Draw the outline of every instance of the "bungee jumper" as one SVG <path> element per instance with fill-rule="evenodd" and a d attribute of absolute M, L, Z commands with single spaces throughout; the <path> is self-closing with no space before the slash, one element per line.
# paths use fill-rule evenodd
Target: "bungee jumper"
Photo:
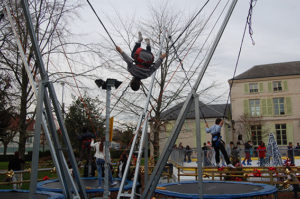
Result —
<path fill-rule="evenodd" d="M 210 127 L 209 128 L 207 121 L 206 124 L 206 132 L 211 134 L 212 136 L 212 145 L 215 151 L 215 160 L 218 168 L 219 166 L 220 168 L 220 155 L 219 151 L 221 150 L 222 153 L 225 159 L 226 163 L 228 167 L 235 168 L 231 163 L 230 161 L 227 153 L 224 146 L 224 141 L 220 138 L 222 138 L 221 133 L 221 129 L 223 125 L 223 120 L 219 118 L 217 118 L 214 125 Z"/>
<path fill-rule="evenodd" d="M 141 84 L 141 80 L 147 78 L 153 74 L 159 67 L 162 63 L 163 59 L 166 57 L 166 53 L 162 54 L 153 64 L 154 58 L 154 57 L 152 53 L 151 52 L 150 39 L 148 38 L 145 39 L 146 45 L 147 43 L 146 49 L 141 48 L 141 43 L 143 40 L 142 33 L 138 31 L 138 40 L 135 45 L 132 51 L 131 55 L 132 59 L 118 46 L 116 46 L 116 50 L 120 53 L 124 60 L 127 64 L 127 69 L 133 77 L 130 83 L 131 88 L 135 91 L 139 90 Z"/>

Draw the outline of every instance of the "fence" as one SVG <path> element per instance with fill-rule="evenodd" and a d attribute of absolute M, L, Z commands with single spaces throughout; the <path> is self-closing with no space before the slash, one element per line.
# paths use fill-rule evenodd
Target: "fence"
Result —
<path fill-rule="evenodd" d="M 230 149 L 227 146 L 226 150 L 228 154 L 228 155 L 231 159 L 234 158 L 238 159 L 240 163 L 245 157 L 246 152 L 249 152 L 251 158 L 260 160 L 259 159 L 259 150 L 255 147 L 251 150 L 246 150 L 243 148 Z M 287 160 L 289 157 L 289 160 L 293 162 L 295 165 L 295 158 L 296 156 L 300 156 L 300 148 L 295 148 L 289 149 L 285 146 L 286 147 L 279 146 L 279 151 L 282 157 L 283 161 Z M 184 166 L 185 159 L 187 159 L 187 154 L 185 149 L 173 149 L 173 150 L 169 158 L 169 161 L 176 163 L 177 165 Z M 215 159 L 215 152 L 213 148 L 209 146 L 207 150 L 202 150 L 202 158 L 203 166 L 216 166 Z M 192 149 L 191 158 L 196 158 L 197 157 L 197 153 L 196 149 Z M 225 165 L 225 161 L 223 156 L 221 152 L 220 155 L 220 159 L 222 164 Z M 259 165 L 262 166 L 266 163 L 260 162 L 262 163 L 258 162 Z M 266 159 L 265 162 L 267 162 Z"/>
<path fill-rule="evenodd" d="M 300 172 L 300 167 L 292 167 L 291 170 L 287 170 L 286 167 L 247 167 L 231 169 L 213 169 L 210 167 L 204 167 L 202 170 L 203 178 L 207 178 L 211 180 L 242 181 L 248 181 L 258 183 L 264 183 L 273 185 L 280 184 L 278 185 L 293 184 L 300 184 L 299 180 L 292 181 L 288 181 L 288 175 L 293 175 L 300 178 L 299 174 Z M 182 176 L 186 176 L 195 177 L 196 181 L 198 177 L 198 171 L 197 167 L 184 167 L 178 166 L 177 179 L 179 183 Z"/>

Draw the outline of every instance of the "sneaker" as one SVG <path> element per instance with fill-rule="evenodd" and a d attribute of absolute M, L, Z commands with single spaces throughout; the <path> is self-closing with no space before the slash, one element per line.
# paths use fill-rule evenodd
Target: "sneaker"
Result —
<path fill-rule="evenodd" d="M 236 168 L 231 164 L 226 165 L 231 168 Z"/>
<path fill-rule="evenodd" d="M 114 186 L 118 184 L 116 183 L 118 182 L 114 181 L 110 184 L 110 186 Z"/>
<path fill-rule="evenodd" d="M 150 47 L 150 39 L 148 38 L 146 38 L 145 41 L 148 47 L 149 45 Z"/>
<path fill-rule="evenodd" d="M 220 163 L 216 163 L 216 167 L 220 168 L 221 167 Z"/>
<path fill-rule="evenodd" d="M 140 44 L 143 40 L 142 34 L 139 30 L 138 35 L 138 41 Z"/>

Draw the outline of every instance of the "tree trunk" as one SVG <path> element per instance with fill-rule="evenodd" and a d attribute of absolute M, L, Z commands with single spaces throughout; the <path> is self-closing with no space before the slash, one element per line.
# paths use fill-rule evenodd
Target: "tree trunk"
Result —
<path fill-rule="evenodd" d="M 26 123 L 27 109 L 27 99 L 28 95 L 27 91 L 28 85 L 28 78 L 24 67 L 22 67 L 22 88 L 20 111 L 19 130 L 19 148 L 18 150 L 21 158 L 23 159 L 25 154 L 25 147 L 27 135 L 27 127 Z"/>
<path fill-rule="evenodd" d="M 6 156 L 7 152 L 8 143 L 4 143 L 3 141 L 4 148 L 3 155 Z"/>

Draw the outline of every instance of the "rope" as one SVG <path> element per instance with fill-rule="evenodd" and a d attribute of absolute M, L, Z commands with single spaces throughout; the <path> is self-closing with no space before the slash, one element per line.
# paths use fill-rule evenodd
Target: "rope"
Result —
<path fill-rule="evenodd" d="M 250 37 L 252 41 L 252 44 L 255 45 L 255 42 L 253 38 L 252 22 L 252 15 L 253 9 L 255 6 L 257 2 L 257 0 L 251 0 L 250 5 L 250 6 L 247 19 L 248 28 Z"/>
<path fill-rule="evenodd" d="M 104 24 L 96 12 L 89 0 L 87 0 L 88 3 L 91 8 L 96 16 L 98 20 L 101 24 L 104 29 L 112 42 L 116 48 L 116 46 L 117 46 L 113 39 L 112 38 L 110 34 L 106 28 Z"/>
<path fill-rule="evenodd" d="M 200 9 L 197 13 L 187 25 L 183 31 L 181 33 L 175 40 L 170 47 L 171 49 L 174 45 L 179 39 L 183 34 L 189 27 L 192 23 L 202 11 L 208 3 L 210 0 L 207 0 L 206 2 Z"/>
<path fill-rule="evenodd" d="M 258 0 L 251 0 L 249 9 L 247 19 L 245 24 L 242 38 L 239 50 L 238 55 L 236 62 L 234 71 L 231 84 L 230 85 L 229 93 L 228 95 L 226 104 L 223 116 L 224 119 L 227 109 L 229 101 L 229 100 L 231 93 L 234 80 L 235 75 L 237 70 L 237 66 L 238 66 L 242 49 L 246 32 L 247 28 L 247 25 L 249 25 L 249 33 L 252 40 L 252 36 L 253 32 L 251 26 L 252 14 L 253 8 L 256 4 L 256 1 Z M 254 42 L 253 39 L 252 42 Z M 250 30 L 251 28 L 251 32 Z"/>
<path fill-rule="evenodd" d="M 201 52 L 204 47 L 204 46 L 208 40 L 208 39 L 211 35 L 213 30 L 216 26 L 216 25 L 224 11 L 229 1 L 227 1 L 227 2 L 218 18 L 217 19 L 212 29 L 208 35 L 205 42 L 202 46 L 199 52 L 200 52 Z M 167 82 L 164 88 L 163 87 L 163 91 L 159 94 L 162 95 L 162 93 L 164 93 L 170 82 L 172 80 L 180 65 L 179 63 L 175 70 L 172 74 L 170 78 Z M 185 59 L 196 40 L 194 40 L 194 42 L 193 42 L 181 61 L 185 61 L 183 60 Z M 220 0 L 217 5 L 215 7 L 213 11 L 206 22 L 205 25 L 209 22 L 208 21 L 211 17 L 213 13 L 214 13 L 220 2 Z M 196 58 L 195 57 L 195 61 L 196 59 L 198 57 L 200 53 L 198 53 L 198 54 Z M 151 112 L 154 108 L 152 105 L 152 109 Z M 200 62 L 199 66 L 201 64 Z M 198 37 L 200 34 L 197 36 Z M 195 63 L 194 61 L 193 64 Z"/>

